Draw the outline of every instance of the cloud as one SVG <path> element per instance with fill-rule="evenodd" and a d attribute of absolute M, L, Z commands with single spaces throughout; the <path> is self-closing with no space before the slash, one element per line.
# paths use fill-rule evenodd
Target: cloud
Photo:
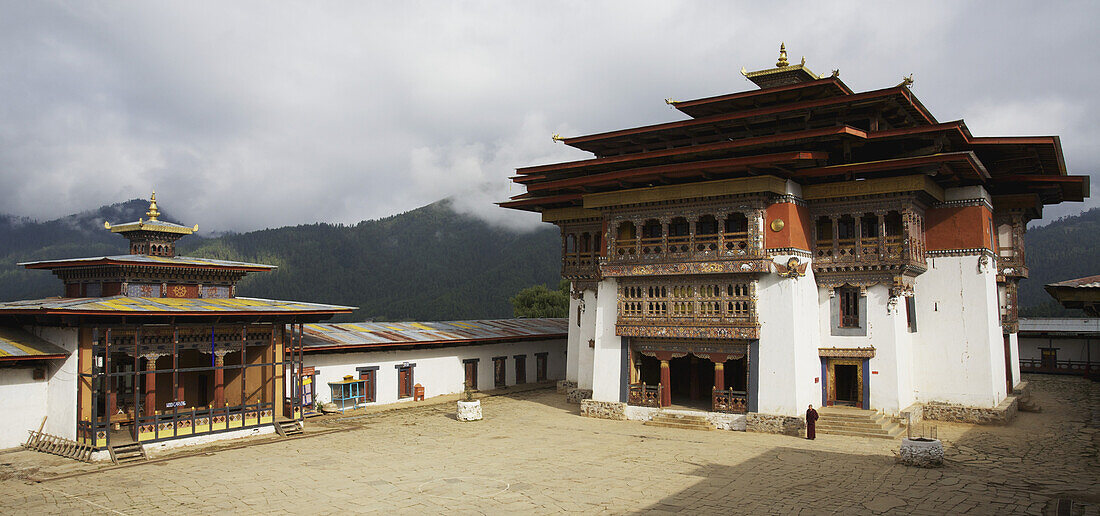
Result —
<path fill-rule="evenodd" d="M 857 91 L 892 86 L 904 75 L 916 73 L 915 93 L 943 120 L 964 118 L 978 136 L 1051 130 L 1061 135 L 1072 174 L 1100 169 L 1090 121 L 1100 115 L 1091 86 L 1098 72 L 1084 65 L 1100 59 L 1089 22 L 1099 10 L 1091 5 L 998 3 L 995 8 L 954 2 L 849 4 L 788 3 L 775 5 L 714 2 L 402 3 L 337 2 L 322 4 L 247 1 L 158 4 L 21 2 L 6 4 L 0 20 L 0 212 L 49 219 L 158 191 L 163 206 L 185 222 L 214 230 L 242 230 L 319 221 L 352 223 L 404 211 L 450 196 L 458 209 L 507 227 L 528 228 L 538 219 L 494 206 L 519 191 L 506 180 L 515 168 L 588 156 L 550 141 L 550 134 L 578 135 L 685 118 L 660 101 L 668 96 L 683 100 L 753 88 L 737 71 L 771 64 L 779 40 L 821 74 L 840 67 L 844 79 Z"/>

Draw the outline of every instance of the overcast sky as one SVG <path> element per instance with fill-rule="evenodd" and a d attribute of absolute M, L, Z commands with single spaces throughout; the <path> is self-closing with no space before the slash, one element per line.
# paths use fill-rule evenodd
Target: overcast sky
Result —
<path fill-rule="evenodd" d="M 346 2 L 29 2 L 0 0 L 0 212 L 47 219 L 147 195 L 155 187 L 162 209 L 205 230 L 247 230 L 322 221 L 353 223 L 405 211 L 453 195 L 461 208 L 502 224 L 529 228 L 538 219 L 492 205 L 522 191 L 507 182 L 515 168 L 591 156 L 550 141 L 553 133 L 572 136 L 686 118 L 662 102 L 756 89 L 738 72 L 773 66 L 779 41 L 785 41 L 793 63 L 805 55 L 809 68 L 823 75 L 839 67 L 842 79 L 856 91 L 891 87 L 912 72 L 915 93 L 940 121 L 964 119 L 975 136 L 1060 135 L 1070 174 L 1098 173 L 1099 5 L 1088 2 L 826 2 L 779 4 L 772 2 Z M 1099 205 L 1094 199 L 1047 209 L 1047 219 Z"/>

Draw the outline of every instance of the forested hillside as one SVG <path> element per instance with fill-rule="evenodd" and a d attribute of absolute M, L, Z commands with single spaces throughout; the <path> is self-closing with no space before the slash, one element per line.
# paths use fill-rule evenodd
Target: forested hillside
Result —
<path fill-rule="evenodd" d="M 1065 280 L 1100 274 L 1100 207 L 1078 215 L 1060 219 L 1045 226 L 1029 229 L 1025 236 L 1025 258 L 1029 271 L 1029 278 L 1021 282 L 1020 291 L 1021 316 L 1073 316 L 1082 314 L 1079 310 L 1065 310 L 1042 287 L 1047 284 Z"/>
<path fill-rule="evenodd" d="M 455 213 L 445 200 L 406 213 L 353 225 L 312 224 L 206 238 L 188 236 L 179 241 L 178 254 L 274 264 L 280 268 L 273 272 L 252 274 L 241 283 L 239 293 L 243 296 L 312 301 L 357 306 L 361 309 L 343 320 L 438 320 L 513 316 L 509 299 L 522 289 L 535 284 L 558 285 L 560 252 L 556 228 L 549 225 L 535 232 L 521 233 L 495 228 L 476 218 Z M 48 272 L 23 270 L 15 262 L 126 253 L 126 239 L 103 229 L 102 221 L 131 221 L 143 216 L 148 202 L 138 199 L 47 222 L 0 215 L 0 300 L 27 299 L 59 295 L 61 283 Z M 1061 308 L 1042 289 L 1043 284 L 1100 273 L 1100 208 L 1027 231 L 1026 248 L 1030 277 L 1020 284 L 1021 315 L 1076 315 Z"/>
<path fill-rule="evenodd" d="M 273 264 L 279 267 L 276 271 L 252 274 L 240 283 L 239 296 L 312 301 L 361 307 L 343 320 L 434 320 L 512 317 L 511 296 L 533 284 L 558 285 L 561 253 L 556 228 L 548 225 L 535 232 L 521 233 L 495 228 L 476 218 L 455 213 L 445 200 L 412 211 L 352 226 L 316 224 L 226 235 L 216 238 L 185 237 L 178 242 L 177 254 Z M 49 297 L 61 293 L 60 281 L 45 271 L 25 271 L 14 264 L 23 261 L 126 253 L 126 240 L 102 228 L 102 220 L 127 221 L 143 216 L 148 201 L 136 200 L 44 223 L 10 217 L 0 218 L 0 300 Z"/>

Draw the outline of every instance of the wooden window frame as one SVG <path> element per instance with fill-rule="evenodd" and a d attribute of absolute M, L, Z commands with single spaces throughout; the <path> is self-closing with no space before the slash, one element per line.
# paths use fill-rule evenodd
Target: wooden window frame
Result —
<path fill-rule="evenodd" d="M 515 378 L 515 385 L 527 384 L 526 354 L 513 355 L 514 362 Z"/>
<path fill-rule="evenodd" d="M 836 290 L 838 298 L 839 313 L 838 326 L 844 329 L 862 328 L 862 322 L 860 319 L 860 312 L 859 308 L 861 295 L 858 287 L 838 287 Z"/>
<path fill-rule="evenodd" d="M 414 390 L 415 380 L 415 363 L 403 363 L 394 365 L 397 372 L 398 391 L 397 389 L 398 399 L 412 398 L 415 394 Z M 404 368 L 408 370 L 407 390 L 404 394 L 402 393 L 401 372 Z"/>

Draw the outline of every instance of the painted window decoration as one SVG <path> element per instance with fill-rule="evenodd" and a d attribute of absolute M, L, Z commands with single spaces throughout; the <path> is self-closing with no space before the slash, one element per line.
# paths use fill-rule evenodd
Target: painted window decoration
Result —
<path fill-rule="evenodd" d="M 840 315 L 840 327 L 845 328 L 860 328 L 860 323 L 859 304 L 860 294 L 859 289 L 854 287 L 841 287 L 837 289 L 837 294 L 839 299 Z"/>

